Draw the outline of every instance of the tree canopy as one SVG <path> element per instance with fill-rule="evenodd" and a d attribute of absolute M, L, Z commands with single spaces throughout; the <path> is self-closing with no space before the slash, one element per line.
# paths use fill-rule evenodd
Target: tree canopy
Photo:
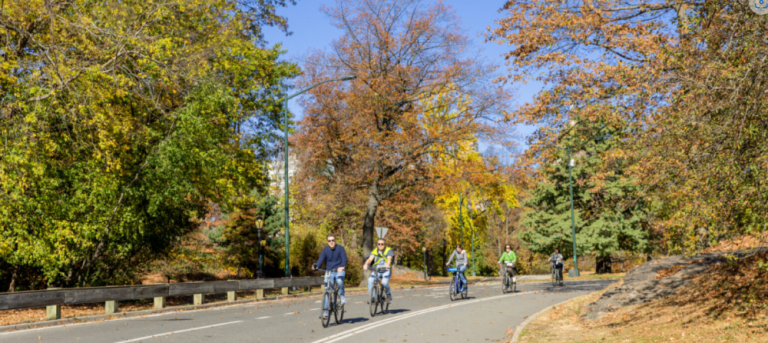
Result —
<path fill-rule="evenodd" d="M 210 201 L 226 203 L 240 190 L 264 186 L 265 165 L 256 158 L 268 154 L 272 131 L 282 125 L 277 119 L 285 80 L 298 74 L 297 66 L 279 61 L 281 47 L 262 48 L 260 25 L 286 23 L 274 14 L 274 6 L 286 1 L 208 0 L 119 1 L 87 0 L 10 0 L 0 4 L 0 128 L 3 143 L 0 147 L 0 252 L 4 280 L 23 287 L 38 285 L 85 285 L 135 281 L 134 272 L 168 250 L 172 242 L 192 229 Z"/>

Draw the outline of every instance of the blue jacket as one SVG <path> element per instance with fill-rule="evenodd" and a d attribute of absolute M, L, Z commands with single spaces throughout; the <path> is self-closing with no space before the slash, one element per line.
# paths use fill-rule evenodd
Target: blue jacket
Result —
<path fill-rule="evenodd" d="M 327 246 L 323 249 L 318 260 L 316 264 L 319 269 L 321 266 L 324 261 L 326 265 L 325 269 L 330 271 L 336 269 L 340 267 L 346 267 L 348 261 L 345 249 L 341 246 L 337 244 L 334 250 Z"/>

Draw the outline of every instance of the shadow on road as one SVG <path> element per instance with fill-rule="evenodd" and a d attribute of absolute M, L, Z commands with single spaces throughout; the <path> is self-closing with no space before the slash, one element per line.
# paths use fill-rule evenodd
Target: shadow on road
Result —
<path fill-rule="evenodd" d="M 566 282 L 561 286 L 553 286 L 552 284 L 532 285 L 526 287 L 523 291 L 542 291 L 548 293 L 586 292 L 595 292 L 604 289 L 609 285 L 618 281 L 612 280 L 601 280 L 599 281 L 578 281 Z"/>
<path fill-rule="evenodd" d="M 359 317 L 355 318 L 351 318 L 345 319 L 340 323 L 345 324 L 354 324 L 369 321 L 369 319 L 367 318 L 362 317 Z"/>
<path fill-rule="evenodd" d="M 388 313 L 391 314 L 396 314 L 405 312 L 409 312 L 412 310 L 406 309 L 390 309 Z"/>

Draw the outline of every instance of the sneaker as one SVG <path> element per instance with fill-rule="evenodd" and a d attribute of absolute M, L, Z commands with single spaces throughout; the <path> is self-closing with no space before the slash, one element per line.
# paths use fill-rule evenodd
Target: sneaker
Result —
<path fill-rule="evenodd" d="M 392 299 L 392 298 L 391 294 L 388 294 L 387 297 L 387 302 L 390 303 L 391 303 Z"/>
<path fill-rule="evenodd" d="M 327 310 L 323 312 L 323 317 L 321 318 L 325 319 L 328 318 L 329 313 Z"/>
<path fill-rule="evenodd" d="M 344 305 L 346 304 L 346 301 L 345 296 L 340 296 L 341 304 Z"/>

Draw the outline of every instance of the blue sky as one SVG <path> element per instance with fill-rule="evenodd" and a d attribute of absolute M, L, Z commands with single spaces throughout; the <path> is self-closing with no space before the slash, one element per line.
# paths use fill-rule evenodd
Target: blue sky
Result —
<path fill-rule="evenodd" d="M 326 49 L 330 46 L 330 42 L 344 33 L 332 26 L 329 19 L 319 10 L 322 4 L 329 6 L 333 5 L 334 0 L 299 0 L 297 5 L 279 9 L 278 13 L 287 17 L 290 30 L 294 35 L 288 36 L 275 28 L 267 28 L 264 32 L 269 45 L 280 43 L 287 52 L 284 58 L 290 60 L 299 61 L 312 49 Z M 503 16 L 497 10 L 503 6 L 504 1 L 496 0 L 446 0 L 445 3 L 456 10 L 456 14 L 460 19 L 466 35 L 473 40 L 476 46 L 482 49 L 482 55 L 490 62 L 498 65 L 505 70 L 503 55 L 509 48 L 495 43 L 484 43 L 483 35 L 489 25 L 493 28 L 495 20 Z M 527 84 L 511 86 L 514 90 L 516 97 L 511 105 L 515 107 L 528 101 L 541 89 L 541 84 L 531 82 Z M 535 128 L 531 126 L 518 126 L 516 130 L 520 136 L 530 135 Z M 294 99 L 289 105 L 290 110 L 300 117 L 303 113 L 301 108 Z M 518 139 L 521 149 L 527 148 L 525 139 Z M 481 151 L 488 145 L 481 143 Z M 423 0 L 429 4 L 429 0 Z"/>

